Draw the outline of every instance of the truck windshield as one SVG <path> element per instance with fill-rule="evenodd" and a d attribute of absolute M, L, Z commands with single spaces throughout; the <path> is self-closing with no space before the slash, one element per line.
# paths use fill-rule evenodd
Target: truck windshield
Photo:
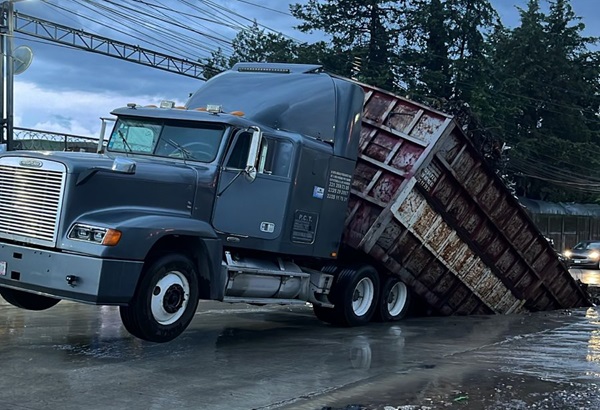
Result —
<path fill-rule="evenodd" d="M 210 162 L 215 159 L 225 130 L 225 126 L 214 124 L 174 121 L 170 120 L 161 121 L 141 119 L 119 118 L 116 123 L 108 143 L 107 150 L 111 152 L 118 152 L 150 155 L 164 157 L 188 159 L 203 162 Z"/>

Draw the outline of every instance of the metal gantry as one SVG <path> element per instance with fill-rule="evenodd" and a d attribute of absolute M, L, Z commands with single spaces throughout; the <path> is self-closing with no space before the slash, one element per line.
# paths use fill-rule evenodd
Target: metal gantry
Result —
<path fill-rule="evenodd" d="M 206 67 L 203 63 L 175 57 L 138 46 L 122 42 L 38 18 L 15 12 L 14 17 L 14 31 L 23 34 L 91 52 L 108 56 L 194 78 L 203 79 L 203 73 Z"/>
<path fill-rule="evenodd" d="M 3 148 L 7 150 L 13 150 L 13 63 L 12 59 L 13 41 L 13 36 L 15 32 L 82 50 L 99 54 L 202 80 L 206 66 L 202 63 L 172 56 L 138 46 L 115 40 L 31 16 L 15 12 L 12 3 L 19 0 L 11 0 L 1 3 L 0 8 L 0 72 L 3 81 L 0 87 L 0 111 L 2 132 L 0 136 L 0 143 L 5 144 Z"/>

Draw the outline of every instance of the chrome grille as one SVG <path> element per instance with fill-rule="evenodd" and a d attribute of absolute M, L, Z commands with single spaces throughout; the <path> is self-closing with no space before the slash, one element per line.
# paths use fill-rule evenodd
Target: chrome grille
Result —
<path fill-rule="evenodd" d="M 64 165 L 53 161 L 35 159 L 23 157 L 2 157 L 0 161 L 0 237 L 47 245 L 54 245 L 56 241 L 62 199 L 66 172 Z"/>

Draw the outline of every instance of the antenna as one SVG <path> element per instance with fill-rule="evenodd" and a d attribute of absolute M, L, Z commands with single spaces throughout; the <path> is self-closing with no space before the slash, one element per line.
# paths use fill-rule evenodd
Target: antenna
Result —
<path fill-rule="evenodd" d="M 33 57 L 33 52 L 29 46 L 22 45 L 14 49 L 12 54 L 14 67 L 13 74 L 16 75 L 23 73 L 30 65 L 32 61 Z"/>

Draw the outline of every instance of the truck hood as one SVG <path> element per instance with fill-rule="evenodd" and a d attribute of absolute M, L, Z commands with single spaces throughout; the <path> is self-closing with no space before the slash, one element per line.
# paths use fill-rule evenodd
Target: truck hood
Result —
<path fill-rule="evenodd" d="M 151 158 L 130 157 L 136 164 L 135 174 L 118 173 L 111 170 L 114 159 L 104 154 L 65 152 L 11 152 L 4 155 L 30 159 L 32 164 L 36 164 L 35 160 L 42 161 L 54 161 L 65 165 L 67 176 L 63 204 L 62 225 L 69 225 L 71 221 L 79 220 L 87 214 L 107 213 L 118 219 L 119 214 L 134 212 L 185 214 L 190 215 L 193 208 L 196 188 L 199 174 L 209 172 L 209 167 L 186 164 L 181 161 L 174 161 Z"/>

